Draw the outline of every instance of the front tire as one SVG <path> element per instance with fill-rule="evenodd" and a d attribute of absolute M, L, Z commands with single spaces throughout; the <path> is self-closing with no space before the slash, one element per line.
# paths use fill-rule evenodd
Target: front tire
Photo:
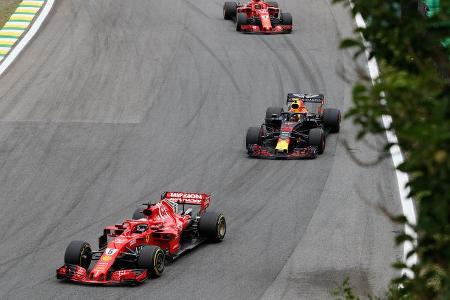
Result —
<path fill-rule="evenodd" d="M 243 25 L 247 25 L 248 23 L 248 18 L 246 13 L 238 13 L 237 16 L 236 30 L 239 31 L 241 31 L 241 26 Z"/>
<path fill-rule="evenodd" d="M 161 276 L 165 268 L 165 255 L 162 249 L 159 247 L 151 245 L 147 245 L 142 247 L 138 258 L 137 263 L 138 268 L 143 269 L 147 269 L 149 278 L 156 278 Z"/>
<path fill-rule="evenodd" d="M 87 270 L 90 265 L 92 256 L 92 252 L 90 244 L 84 241 L 72 241 L 67 247 L 65 253 L 64 258 L 64 262 L 67 266 L 67 264 L 76 265 L 82 267 Z"/>
<path fill-rule="evenodd" d="M 260 127 L 249 127 L 247 131 L 246 138 L 246 148 L 248 149 L 249 146 L 256 144 L 261 146 L 262 143 L 261 138 L 261 131 Z"/>
<path fill-rule="evenodd" d="M 213 242 L 220 242 L 224 239 L 226 232 L 226 221 L 224 215 L 221 213 L 210 211 L 203 213 L 200 219 L 199 224 L 199 228 L 200 236 L 204 237 Z"/>
<path fill-rule="evenodd" d="M 292 25 L 292 15 L 289 13 L 281 13 L 281 24 L 284 25 Z"/>
<path fill-rule="evenodd" d="M 225 2 L 223 8 L 223 16 L 225 20 L 230 20 L 234 17 L 236 16 L 237 10 L 237 3 L 235 2 Z"/>
<path fill-rule="evenodd" d="M 318 153 L 321 154 L 324 152 L 325 148 L 325 135 L 322 129 L 320 128 L 314 128 L 309 131 L 309 144 L 310 146 L 314 146 L 318 148 Z"/>
<path fill-rule="evenodd" d="M 277 2 L 273 1 L 269 1 L 265 3 L 269 4 L 269 6 L 271 6 L 275 8 L 279 8 L 279 4 Z"/>

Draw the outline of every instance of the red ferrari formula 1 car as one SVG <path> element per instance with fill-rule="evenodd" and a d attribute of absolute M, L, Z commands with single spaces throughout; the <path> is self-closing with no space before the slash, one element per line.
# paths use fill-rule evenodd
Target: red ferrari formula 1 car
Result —
<path fill-rule="evenodd" d="M 279 8 L 277 2 L 266 2 L 259 0 L 253 0 L 244 5 L 234 2 L 225 2 L 223 8 L 223 15 L 226 20 L 236 19 L 236 31 L 259 33 L 290 33 L 292 30 L 292 17 L 290 13 L 282 13 Z"/>
<path fill-rule="evenodd" d="M 219 242 L 223 240 L 226 232 L 226 222 L 223 214 L 207 210 L 211 199 L 211 195 L 202 193 L 164 192 L 159 203 L 147 203 L 145 208 L 138 208 L 134 213 L 132 218 L 124 220 L 121 224 L 106 227 L 99 239 L 99 251 L 93 251 L 88 243 L 83 241 L 72 241 L 65 250 L 64 265 L 56 271 L 57 279 L 88 284 L 104 285 L 109 284 L 138 284 L 149 278 L 160 277 L 164 270 L 166 259 L 173 260 L 185 252 L 206 241 Z M 91 261 L 97 262 L 91 268 Z"/>
<path fill-rule="evenodd" d="M 340 128 L 341 115 L 339 109 L 324 108 L 326 101 L 323 95 L 293 94 L 288 94 L 287 101 L 287 112 L 281 107 L 269 107 L 266 112 L 265 123 L 258 127 L 250 127 L 247 132 L 246 139 L 246 146 L 249 156 L 256 158 L 279 159 L 294 159 L 315 158 L 325 150 L 325 138 L 328 133 L 338 133 Z"/>

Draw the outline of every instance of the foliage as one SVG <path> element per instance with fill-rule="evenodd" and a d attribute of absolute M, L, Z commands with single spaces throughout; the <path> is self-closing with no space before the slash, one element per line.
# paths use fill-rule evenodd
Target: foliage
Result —
<path fill-rule="evenodd" d="M 428 17 L 419 13 L 417 1 L 407 0 L 354 0 L 351 10 L 354 15 L 361 13 L 367 24 L 366 28 L 355 29 L 370 43 L 366 43 L 360 38 L 343 40 L 341 47 L 356 49 L 356 56 L 369 52 L 370 57 L 375 56 L 380 66 L 380 76 L 372 86 L 370 78 L 361 78 L 353 89 L 353 106 L 347 114 L 360 129 L 358 137 L 363 138 L 368 134 L 384 134 L 385 130 L 379 119 L 384 115 L 390 115 L 393 120 L 390 129 L 396 132 L 405 161 L 398 169 L 409 174 L 410 195 L 416 202 L 418 214 L 418 224 L 412 227 L 418 235 L 417 246 L 413 251 L 417 254 L 419 263 L 411 268 L 415 278 L 400 277 L 393 280 L 386 298 L 393 299 L 450 299 L 450 78 L 450 48 L 443 48 L 441 42 L 450 36 L 450 1 L 441 1 L 441 7 L 438 12 Z M 396 240 L 399 245 L 413 238 L 402 233 Z M 392 220 L 404 224 L 408 221 L 404 218 L 397 216 Z M 401 262 L 396 262 L 393 267 L 400 269 L 407 267 Z M 384 151 L 379 157 L 384 157 L 392 145 L 386 144 Z M 333 0 L 348 5 L 348 0 Z M 355 299 L 352 294 L 348 299 Z"/>
<path fill-rule="evenodd" d="M 342 299 L 351 300 L 360 300 L 360 297 L 356 295 L 356 294 L 353 290 L 352 286 L 351 286 L 349 278 L 346 278 L 343 283 L 342 286 L 340 286 L 333 290 L 332 292 L 333 298 L 334 296 L 336 300 L 344 300 Z"/>

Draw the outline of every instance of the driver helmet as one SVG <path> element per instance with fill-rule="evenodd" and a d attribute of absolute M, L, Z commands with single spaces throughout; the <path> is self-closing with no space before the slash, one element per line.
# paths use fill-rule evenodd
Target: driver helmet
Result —
<path fill-rule="evenodd" d="M 293 113 L 290 120 L 293 122 L 299 122 L 300 120 L 300 115 L 298 113 L 294 113 L 294 115 Z"/>

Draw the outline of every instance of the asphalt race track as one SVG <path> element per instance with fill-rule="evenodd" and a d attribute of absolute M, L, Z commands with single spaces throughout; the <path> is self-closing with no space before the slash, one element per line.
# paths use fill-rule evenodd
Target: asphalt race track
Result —
<path fill-rule="evenodd" d="M 339 39 L 351 34 L 353 21 L 345 10 L 324 0 L 279 0 L 280 7 L 293 14 L 295 30 L 291 35 L 269 36 L 238 34 L 233 23 L 222 19 L 222 0 L 132 0 L 59 0 L 37 36 L 0 80 L 0 299 L 126 298 L 179 299 L 327 299 L 330 291 L 348 276 L 359 292 L 380 294 L 393 274 L 389 264 L 402 253 L 392 245 L 395 227 L 376 209 L 379 203 L 393 212 L 401 212 L 397 185 L 390 159 L 371 169 L 356 165 L 341 142 L 348 140 L 352 154 L 368 162 L 376 158 L 373 146 L 380 142 L 372 138 L 365 144 L 352 141 L 356 130 L 349 122 L 344 123 L 341 133 L 328 138 L 325 153 L 316 160 L 292 161 L 261 161 L 247 158 L 244 146 L 246 127 L 260 125 L 267 106 L 282 105 L 288 91 L 322 92 L 328 95 L 330 106 L 344 110 L 350 106 L 351 85 L 344 78 L 354 80 L 356 72 L 350 54 L 338 50 Z M 163 276 L 137 287 L 91 287 L 62 283 L 55 279 L 55 269 L 62 265 L 65 247 L 72 240 L 86 240 L 94 246 L 103 227 L 129 217 L 138 205 L 149 199 L 157 199 L 163 190 L 202 191 L 214 193 L 213 207 L 224 212 L 229 225 L 224 243 L 202 246 L 168 266 Z"/>

